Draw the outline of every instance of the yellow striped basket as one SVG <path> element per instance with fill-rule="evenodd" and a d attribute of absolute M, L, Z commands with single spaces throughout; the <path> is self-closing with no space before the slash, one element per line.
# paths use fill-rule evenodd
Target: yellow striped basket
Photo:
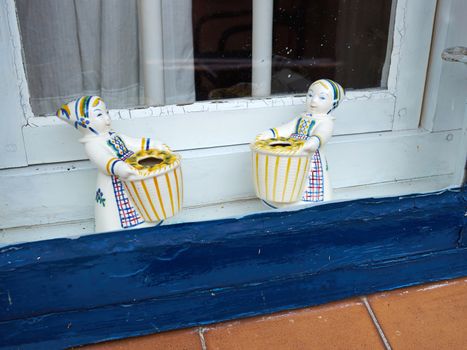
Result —
<path fill-rule="evenodd" d="M 139 151 L 125 161 L 139 172 L 141 178 L 134 181 L 123 181 L 126 190 L 133 205 L 146 222 L 157 222 L 168 218 L 178 213 L 182 209 L 183 193 L 183 184 L 181 168 L 180 156 L 171 152 L 152 149 Z"/>
<path fill-rule="evenodd" d="M 258 140 L 250 145 L 252 152 L 253 175 L 256 193 L 259 198 L 269 202 L 282 203 L 292 203 L 300 200 L 306 184 L 306 180 L 310 167 L 310 160 L 309 155 L 301 151 L 304 145 L 304 141 L 290 138 L 285 138 L 279 137 L 266 140 Z"/>

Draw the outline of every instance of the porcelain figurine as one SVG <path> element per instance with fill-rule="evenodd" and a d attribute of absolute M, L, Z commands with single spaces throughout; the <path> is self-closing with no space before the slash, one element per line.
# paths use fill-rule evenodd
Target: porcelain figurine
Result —
<path fill-rule="evenodd" d="M 308 90 L 306 98 L 306 112 L 284 125 L 270 129 L 258 135 L 255 144 L 261 148 L 261 143 L 268 143 L 262 148 L 278 148 L 278 153 L 285 153 L 286 160 L 281 167 L 281 161 L 271 165 L 270 161 L 266 164 L 259 159 L 254 159 L 254 176 L 261 178 L 264 172 L 265 185 L 261 187 L 261 181 L 255 181 L 255 185 L 258 196 L 267 204 L 273 207 L 280 206 L 285 203 L 309 202 L 320 202 L 332 199 L 332 188 L 329 176 L 329 168 L 326 156 L 325 146 L 333 134 L 334 118 L 330 113 L 337 107 L 344 96 L 344 89 L 337 83 L 328 79 L 321 79 L 312 83 Z M 308 161 L 298 164 L 298 160 L 287 160 L 293 156 L 299 159 L 306 153 Z M 290 184 L 278 186 L 278 181 L 286 177 Z M 301 180 L 303 171 L 308 172 L 305 181 Z M 266 186 L 270 193 L 263 194 Z M 286 145 L 277 147 L 278 141 Z M 301 192 L 301 198 L 297 194 L 299 188 Z M 261 167 L 268 169 L 262 172 Z M 252 149 L 258 148 L 252 144 Z M 296 144 L 300 140 L 303 144 Z M 292 149 L 294 143 L 295 151 Z"/>
<path fill-rule="evenodd" d="M 57 112 L 57 116 L 80 131 L 83 137 L 79 140 L 84 145 L 86 154 L 98 170 L 95 198 L 95 230 L 99 232 L 153 226 L 159 224 L 167 217 L 175 214 L 181 208 L 181 173 L 179 168 L 180 160 L 161 142 L 151 138 L 134 138 L 113 131 L 111 127 L 111 121 L 104 101 L 99 96 L 84 96 L 62 106 Z M 152 156 L 151 151 L 161 165 L 150 163 L 148 167 L 138 166 L 140 161 Z M 143 180 L 153 169 L 165 179 L 158 182 L 156 177 L 148 176 L 152 184 L 145 184 Z M 153 197 L 148 199 L 144 198 L 141 192 Z M 164 199 L 170 197 L 171 201 Z M 141 169 L 146 173 L 142 174 Z"/>

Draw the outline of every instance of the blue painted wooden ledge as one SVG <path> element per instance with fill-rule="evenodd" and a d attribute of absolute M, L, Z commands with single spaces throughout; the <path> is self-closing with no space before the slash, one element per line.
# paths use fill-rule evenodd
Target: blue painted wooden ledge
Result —
<path fill-rule="evenodd" d="M 277 212 L 256 214 L 241 218 L 182 224 L 88 236 L 76 240 L 60 239 L 24 244 L 2 248 L 0 256 L 0 348 L 58 349 L 87 343 L 151 333 L 313 305 L 362 294 L 467 275 L 466 192 L 460 189 L 441 193 L 381 199 L 369 199 L 327 204 L 292 212 Z"/>

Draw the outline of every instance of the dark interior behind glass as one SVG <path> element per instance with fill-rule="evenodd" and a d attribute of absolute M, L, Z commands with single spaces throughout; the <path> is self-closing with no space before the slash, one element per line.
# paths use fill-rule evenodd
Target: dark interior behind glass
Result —
<path fill-rule="evenodd" d="M 393 39 L 389 32 L 392 0 L 375 0 L 275 0 L 273 15 L 273 45 L 271 94 L 304 93 L 312 81 L 324 77 L 334 79 L 340 83 L 347 89 L 358 89 L 384 87 L 385 81 L 383 73 L 388 47 L 388 38 Z M 193 0 L 193 6 L 196 94 L 197 100 L 251 96 L 252 10 L 252 0 L 221 1 L 217 0 Z"/>

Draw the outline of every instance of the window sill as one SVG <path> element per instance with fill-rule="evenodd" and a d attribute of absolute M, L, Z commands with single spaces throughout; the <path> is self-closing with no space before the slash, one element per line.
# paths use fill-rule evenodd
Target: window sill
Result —
<path fill-rule="evenodd" d="M 334 190 L 334 202 L 344 201 L 367 198 L 375 198 L 391 196 L 402 196 L 417 193 L 427 193 L 435 191 L 443 191 L 449 189 L 454 181 L 454 175 L 440 175 L 395 182 L 391 182 L 338 189 Z M 94 231 L 94 219 L 90 217 L 77 220 L 60 221 L 46 224 L 33 224 L 0 229 L 0 247 L 24 243 L 61 238 L 76 239 L 80 237 L 102 233 Z M 238 218 L 255 213 L 277 211 L 267 207 L 257 198 L 246 199 L 215 204 L 184 208 L 178 215 L 165 221 L 163 225 L 216 220 L 230 218 Z M 287 209 L 292 211 L 301 209 L 306 206 L 298 206 Z"/>
<path fill-rule="evenodd" d="M 367 197 L 390 196 L 421 192 L 428 192 L 461 185 L 462 167 L 459 157 L 445 157 L 446 154 L 460 154 L 463 132 L 459 130 L 432 133 L 418 130 L 406 132 L 394 132 L 334 137 L 327 147 L 331 175 L 336 201 Z M 95 169 L 89 161 L 41 165 L 0 171 L 0 229 L 3 229 L 1 242 L 15 242 L 62 236 L 75 236 L 93 232 L 92 225 L 95 184 Z M 185 195 L 184 210 L 173 222 L 185 222 L 239 216 L 266 209 L 250 199 L 255 197 L 251 175 L 251 158 L 248 144 L 186 151 L 182 151 Z"/>

